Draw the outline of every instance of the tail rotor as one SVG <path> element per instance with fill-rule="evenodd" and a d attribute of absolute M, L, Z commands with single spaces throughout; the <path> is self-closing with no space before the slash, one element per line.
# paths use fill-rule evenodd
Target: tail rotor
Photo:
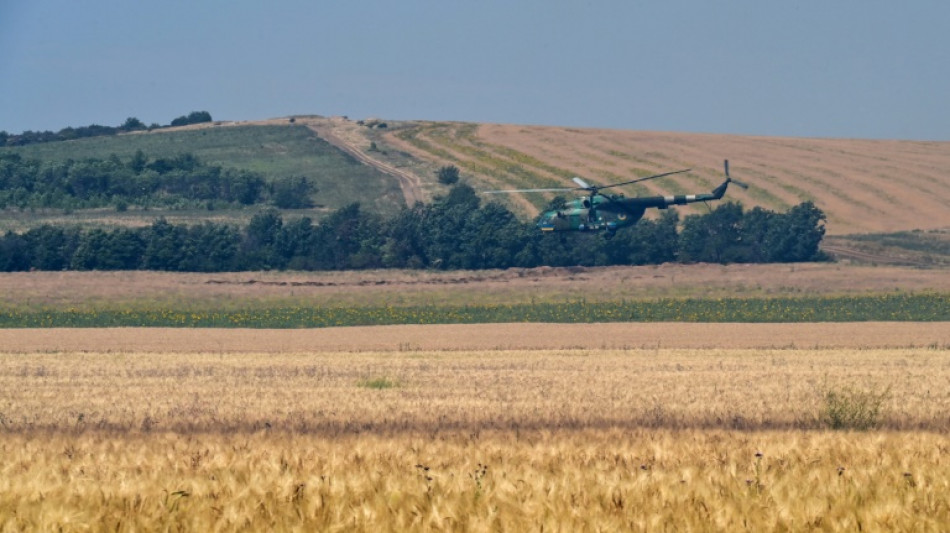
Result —
<path fill-rule="evenodd" d="M 731 178 L 729 170 L 729 161 L 724 159 L 724 169 L 727 183 L 733 183 L 738 186 L 744 189 L 748 189 L 748 185 L 744 183 L 738 181 Z"/>

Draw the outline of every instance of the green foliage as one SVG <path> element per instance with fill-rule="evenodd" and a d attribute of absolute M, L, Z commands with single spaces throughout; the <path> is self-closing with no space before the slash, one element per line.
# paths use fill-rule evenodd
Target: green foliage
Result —
<path fill-rule="evenodd" d="M 299 328 L 402 324 L 447 324 L 533 322 L 556 323 L 645 322 L 708 322 L 713 323 L 900 321 L 950 321 L 950 294 L 923 293 L 876 296 L 872 295 L 837 297 L 718 299 L 666 299 L 637 301 L 492 304 L 456 306 L 442 305 L 366 307 L 328 307 L 320 306 L 270 307 L 264 306 L 230 310 L 201 310 L 152 307 L 113 309 L 21 309 L 0 305 L 0 327 L 230 327 L 253 328 Z M 827 398 L 826 419 L 852 424 L 849 420 L 860 420 L 865 412 L 876 415 L 888 395 L 880 393 L 853 393 L 844 389 Z"/>
<path fill-rule="evenodd" d="M 22 158 L 19 154 L 0 154 L 0 208 L 12 206 L 73 209 L 111 206 L 125 210 L 131 205 L 142 207 L 167 206 L 179 206 L 186 202 L 195 205 L 211 200 L 233 204 L 246 205 L 261 202 L 265 197 L 265 182 L 261 176 L 251 172 L 204 164 L 192 153 L 181 153 L 174 157 L 149 159 L 140 149 L 125 162 L 114 154 L 105 159 L 68 160 L 61 163 L 46 163 Z"/>
<path fill-rule="evenodd" d="M 825 390 L 820 418 L 827 427 L 836 430 L 859 430 L 864 431 L 877 427 L 884 404 L 890 399 L 890 387 L 882 391 L 866 390 L 857 390 L 849 387 Z"/>
<path fill-rule="evenodd" d="M 821 259 L 819 245 L 825 233 L 823 223 L 826 217 L 810 200 L 793 207 L 785 214 L 773 216 L 768 228 L 768 240 L 769 260 L 779 262 L 791 262 Z"/>
<path fill-rule="evenodd" d="M 32 262 L 29 256 L 29 249 L 25 239 L 21 236 L 9 230 L 0 241 L 0 271 L 19 271 L 28 270 Z"/>
<path fill-rule="evenodd" d="M 211 272 L 238 268 L 239 247 L 242 237 L 239 232 L 230 226 L 210 223 L 190 226 L 174 226 L 162 218 L 140 232 L 145 245 L 139 268 L 155 270 Z"/>
<path fill-rule="evenodd" d="M 28 254 L 28 265 L 23 269 L 33 268 L 39 270 L 50 270 L 55 271 L 68 269 L 72 263 L 72 259 L 83 237 L 77 228 L 66 228 L 49 225 L 44 225 L 29 231 L 23 237 L 24 244 Z"/>
<path fill-rule="evenodd" d="M 437 178 L 439 182 L 445 185 L 455 185 L 459 180 L 459 168 L 453 165 L 441 167 L 437 172 Z"/>
<path fill-rule="evenodd" d="M 125 131 L 139 131 L 147 129 L 146 125 L 137 118 L 133 117 L 129 117 L 119 128 L 120 130 Z"/>
<path fill-rule="evenodd" d="M 271 185 L 271 202 L 277 207 L 281 209 L 296 209 L 309 208 L 314 206 L 311 196 L 316 192 L 316 188 L 312 184 L 306 177 L 298 177 L 281 181 Z"/>
<path fill-rule="evenodd" d="M 382 267 L 381 256 L 385 238 L 382 219 L 376 214 L 363 212 L 359 203 L 352 203 L 333 213 L 314 230 L 310 248 L 304 251 L 310 262 L 317 269 L 338 270 L 355 268 L 360 269 Z"/>
<path fill-rule="evenodd" d="M 519 221 L 507 208 L 494 202 L 483 205 L 472 187 L 459 183 L 445 196 L 428 205 L 418 204 L 390 218 L 366 211 L 356 201 L 336 211 L 316 225 L 307 217 L 285 223 L 280 211 L 272 208 L 256 213 L 244 229 L 209 222 L 197 227 L 173 227 L 161 218 L 147 228 L 106 230 L 69 230 L 70 238 L 64 231 L 44 226 L 27 231 L 22 240 L 10 234 L 0 238 L 0 243 L 14 251 L 26 249 L 16 261 L 6 261 L 6 269 L 40 268 L 193 270 L 210 271 L 275 269 L 328 270 L 391 268 L 479 269 L 542 266 L 590 266 L 663 263 L 680 259 L 706 261 L 800 260 L 796 254 L 811 256 L 821 236 L 820 227 L 801 228 L 788 254 L 766 237 L 781 221 L 805 219 L 809 225 L 819 216 L 802 217 L 794 208 L 788 216 L 755 210 L 744 216 L 740 206 L 730 203 L 704 217 L 687 217 L 682 234 L 677 234 L 678 216 L 671 210 L 655 221 L 646 220 L 618 232 L 614 240 L 580 232 L 540 233 L 532 224 Z M 195 158 L 183 155 L 172 160 L 157 160 L 145 165 L 143 173 L 176 174 L 182 167 L 196 172 L 203 167 Z M 101 178 L 79 174 L 75 180 L 91 195 L 103 186 Z M 757 233 L 750 233 L 747 221 L 758 217 L 770 221 Z M 215 189 L 214 180 L 194 184 L 191 193 Z M 231 181 L 228 189 L 232 195 L 241 190 L 241 181 Z M 109 159 L 110 166 L 126 169 L 132 164 Z M 309 184 L 302 178 L 295 186 L 303 188 Z"/>
<path fill-rule="evenodd" d="M 110 231 L 99 229 L 93 229 L 87 233 L 83 234 L 76 249 L 71 258 L 70 268 L 76 270 L 133 270 L 139 268 L 145 245 L 137 231 L 129 229 L 117 229 Z"/>
<path fill-rule="evenodd" d="M 358 381 L 357 386 L 370 389 L 381 390 L 394 388 L 399 386 L 398 382 L 387 377 L 377 377 L 373 378 L 366 378 Z"/>
<path fill-rule="evenodd" d="M 678 236 L 677 229 L 679 221 L 679 216 L 675 210 L 666 210 L 657 221 L 647 220 L 642 220 L 633 226 L 618 232 L 607 249 L 610 264 L 629 264 L 634 265 L 655 264 L 676 261 L 678 249 Z"/>
<path fill-rule="evenodd" d="M 283 224 L 282 218 L 276 210 L 268 209 L 257 214 L 252 218 L 246 230 L 244 240 L 244 259 L 253 269 L 257 268 L 264 269 L 278 269 L 282 267 L 282 261 L 277 246 Z"/>
<path fill-rule="evenodd" d="M 209 122 L 213 121 L 211 115 L 206 111 L 195 111 L 186 116 L 180 116 L 171 121 L 171 126 L 182 126 Z"/>
<path fill-rule="evenodd" d="M 744 212 L 739 204 L 729 202 L 720 205 L 707 215 L 692 215 L 685 218 L 680 238 L 680 259 L 688 261 L 726 263 L 747 262 L 797 262 L 821 260 L 826 259 L 818 248 L 825 232 L 824 224 L 825 216 L 812 202 L 804 202 L 781 214 L 759 208 Z"/>
<path fill-rule="evenodd" d="M 39 132 L 33 131 L 26 131 L 17 135 L 12 135 L 4 131 L 0 133 L 0 147 L 7 146 L 20 146 L 61 141 L 66 141 L 92 137 L 112 136 L 121 133 L 150 129 L 161 128 L 159 124 L 154 124 L 150 127 L 146 127 L 144 123 L 135 117 L 129 117 L 123 124 L 117 127 L 102 126 L 97 124 L 79 127 L 65 127 L 58 132 L 46 131 Z M 203 111 L 189 114 L 173 120 L 172 125 L 184 125 L 212 121 L 209 112 Z"/>

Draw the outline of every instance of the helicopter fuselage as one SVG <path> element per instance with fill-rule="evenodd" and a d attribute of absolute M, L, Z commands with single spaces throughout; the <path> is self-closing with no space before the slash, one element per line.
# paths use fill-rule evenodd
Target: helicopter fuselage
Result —
<path fill-rule="evenodd" d="M 645 212 L 645 207 L 631 204 L 629 199 L 618 196 L 595 196 L 591 198 L 586 196 L 567 201 L 561 209 L 545 211 L 540 215 L 537 227 L 543 231 L 597 231 L 601 230 L 614 231 L 620 228 L 632 225 L 641 219 Z"/>
<path fill-rule="evenodd" d="M 729 162 L 725 159 L 724 164 L 725 180 L 710 193 L 626 198 L 622 194 L 614 195 L 601 192 L 606 189 L 687 172 L 692 169 L 679 170 L 638 178 L 624 182 L 601 186 L 592 185 L 578 177 L 571 178 L 578 187 L 570 188 L 545 188 L 484 191 L 489 194 L 530 193 L 572 191 L 585 191 L 589 194 L 565 202 L 556 209 L 544 211 L 539 218 L 537 227 L 546 232 L 563 231 L 607 231 L 607 237 L 611 237 L 618 229 L 633 225 L 641 219 L 648 208 L 665 209 L 672 205 L 684 205 L 690 203 L 722 199 L 730 183 L 734 183 L 744 189 L 748 186 L 732 179 L 729 174 Z"/>
<path fill-rule="evenodd" d="M 724 193 L 728 182 L 724 182 L 711 193 L 687 195 L 677 195 L 627 198 L 622 195 L 599 195 L 579 197 L 566 202 L 562 208 L 546 211 L 540 215 L 537 227 L 543 231 L 594 231 L 605 230 L 612 233 L 618 229 L 632 225 L 641 219 L 648 208 L 665 209 L 672 205 L 683 205 L 695 202 L 721 199 Z"/>

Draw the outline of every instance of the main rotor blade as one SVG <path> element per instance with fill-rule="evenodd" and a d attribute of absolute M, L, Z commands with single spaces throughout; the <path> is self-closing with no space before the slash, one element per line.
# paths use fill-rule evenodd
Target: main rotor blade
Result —
<path fill-rule="evenodd" d="M 512 193 L 535 192 L 560 192 L 573 191 L 577 189 L 573 188 L 540 188 L 538 189 L 523 189 L 503 190 L 499 190 L 481 191 L 482 194 L 505 194 Z"/>
<path fill-rule="evenodd" d="M 589 184 L 581 178 L 576 176 L 571 179 L 582 189 L 588 190 L 590 189 L 594 189 L 597 187 L 594 187 Z"/>
<path fill-rule="evenodd" d="M 502 194 L 532 192 L 561 192 L 583 190 L 591 192 L 593 195 L 598 194 L 598 190 L 636 183 L 649 180 L 690 171 L 690 168 L 653 175 L 624 182 L 601 186 L 592 185 L 578 176 L 571 179 L 579 186 L 575 188 L 549 188 L 527 189 L 498 190 L 486 191 L 482 191 L 483 194 Z"/>
<path fill-rule="evenodd" d="M 612 184 L 600 187 L 597 189 L 603 189 L 636 183 L 654 179 L 676 174 L 688 172 L 691 168 L 686 169 L 668 172 L 645 177 L 639 178 L 632 180 L 624 182 Z"/>

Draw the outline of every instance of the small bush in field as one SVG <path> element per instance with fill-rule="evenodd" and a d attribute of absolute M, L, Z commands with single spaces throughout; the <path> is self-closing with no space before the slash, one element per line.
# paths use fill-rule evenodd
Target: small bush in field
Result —
<path fill-rule="evenodd" d="M 369 378 L 363 379 L 358 382 L 358 386 L 366 388 L 380 390 L 394 388 L 398 386 L 398 382 L 386 377 L 376 377 L 374 378 Z"/>
<path fill-rule="evenodd" d="M 881 412 L 884 404 L 890 397 L 890 388 L 880 392 L 873 390 L 859 390 L 849 387 L 837 389 L 830 389 L 825 392 L 821 415 L 822 422 L 833 430 L 867 430 L 875 428 L 879 424 Z"/>

